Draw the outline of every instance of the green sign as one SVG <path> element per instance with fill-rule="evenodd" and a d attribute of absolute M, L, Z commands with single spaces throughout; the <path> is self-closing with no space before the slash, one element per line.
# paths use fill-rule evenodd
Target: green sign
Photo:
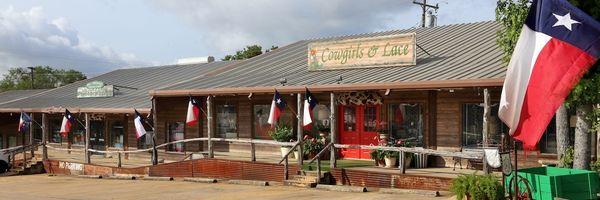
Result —
<path fill-rule="evenodd" d="M 105 97 L 110 97 L 114 96 L 114 89 L 113 85 L 106 85 L 101 81 L 93 81 L 88 83 L 83 87 L 79 87 L 77 90 L 77 98 L 86 98 Z"/>

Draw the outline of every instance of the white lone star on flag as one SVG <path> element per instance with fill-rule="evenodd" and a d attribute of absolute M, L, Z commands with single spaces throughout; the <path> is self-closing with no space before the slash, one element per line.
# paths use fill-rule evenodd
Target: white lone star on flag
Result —
<path fill-rule="evenodd" d="M 581 22 L 576 21 L 571 18 L 570 13 L 565 14 L 567 15 L 562 16 L 558 15 L 553 13 L 553 14 L 556 18 L 558 20 L 552 27 L 560 26 L 564 26 L 566 28 L 570 31 L 572 30 L 572 24 L 579 23 Z"/>

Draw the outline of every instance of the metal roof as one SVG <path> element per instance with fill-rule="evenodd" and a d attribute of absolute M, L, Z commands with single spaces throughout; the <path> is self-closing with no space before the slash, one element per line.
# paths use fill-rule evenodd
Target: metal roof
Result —
<path fill-rule="evenodd" d="M 30 89 L 26 90 L 11 90 L 3 92 L 0 93 L 0 104 L 2 104 L 18 100 L 37 94 L 49 90 L 47 89 Z"/>
<path fill-rule="evenodd" d="M 69 84 L 58 88 L 47 90 L 37 94 L 15 101 L 0 104 L 0 112 L 14 112 L 21 109 L 31 112 L 62 112 L 63 107 L 75 112 L 93 111 L 104 112 L 133 112 L 133 108 L 139 109 L 142 112 L 148 112 L 151 107 L 151 98 L 148 94 L 149 90 L 175 84 L 198 77 L 202 76 L 221 67 L 225 68 L 229 65 L 235 63 L 230 61 L 219 61 L 210 63 L 183 65 L 173 65 L 141 68 L 119 69 L 99 76 Z M 115 85 L 115 97 L 91 98 L 76 98 L 77 88 L 83 86 L 92 81 L 101 81 L 108 85 Z M 135 89 L 128 89 L 123 87 L 137 88 Z"/>
<path fill-rule="evenodd" d="M 365 85 L 374 84 L 396 84 L 436 82 L 451 82 L 470 81 L 471 85 L 477 85 L 477 80 L 492 80 L 494 85 L 501 85 L 506 69 L 501 59 L 503 54 L 496 42 L 496 33 L 501 27 L 498 23 L 490 21 L 473 23 L 449 25 L 430 28 L 417 28 L 326 38 L 299 41 L 262 55 L 245 60 L 226 70 L 221 73 L 216 73 L 182 83 L 154 90 L 150 94 L 159 96 L 185 92 L 196 94 L 215 92 L 221 89 L 233 91 L 244 91 L 253 92 L 255 88 L 275 87 L 282 88 L 290 87 L 303 88 L 337 84 L 337 79 L 341 75 L 343 79 L 341 84 L 346 85 L 361 84 Z M 417 57 L 417 66 L 389 67 L 317 71 L 308 71 L 307 60 L 308 43 L 346 39 L 362 38 L 407 33 L 416 32 L 418 46 Z M 280 78 L 286 78 L 287 82 L 285 87 L 280 86 Z M 427 55 L 423 50 L 432 55 Z"/>

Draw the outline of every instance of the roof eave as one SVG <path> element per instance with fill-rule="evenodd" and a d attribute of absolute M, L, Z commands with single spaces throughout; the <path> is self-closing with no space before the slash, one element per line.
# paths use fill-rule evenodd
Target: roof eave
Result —
<path fill-rule="evenodd" d="M 100 113 L 119 114 L 123 114 L 134 113 L 134 108 L 67 108 L 70 112 L 75 113 Z M 38 113 L 61 113 L 65 112 L 65 108 L 55 107 L 51 107 L 47 108 L 0 108 L 0 113 L 17 113 L 21 112 Z M 150 113 L 152 109 L 148 108 L 135 108 L 141 113 Z"/>
<path fill-rule="evenodd" d="M 151 90 L 149 95 L 157 97 L 183 96 L 194 95 L 198 96 L 207 95 L 220 95 L 237 94 L 260 93 L 272 93 L 276 88 L 279 92 L 286 93 L 304 92 L 305 88 L 309 88 L 312 92 L 331 92 L 352 91 L 363 90 L 412 89 L 420 90 L 427 89 L 455 88 L 474 87 L 498 87 L 503 85 L 504 78 L 494 78 L 492 79 L 478 79 L 456 80 L 421 81 L 411 82 L 399 82 L 377 83 L 342 84 L 313 85 L 299 86 L 276 86 L 246 87 L 212 88 L 204 89 L 186 89 L 164 90 Z"/>

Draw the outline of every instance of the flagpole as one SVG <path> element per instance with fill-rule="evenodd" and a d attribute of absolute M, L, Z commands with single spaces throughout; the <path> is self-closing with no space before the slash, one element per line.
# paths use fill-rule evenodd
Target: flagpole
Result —
<path fill-rule="evenodd" d="M 515 164 L 513 180 L 515 184 L 514 187 L 514 194 L 513 199 L 517 199 L 518 198 L 517 196 L 519 191 L 518 184 L 518 164 L 517 166 L 518 161 L 517 154 L 518 156 L 517 149 L 517 140 L 515 139 L 513 139 L 513 150 L 515 154 L 514 158 Z"/>

